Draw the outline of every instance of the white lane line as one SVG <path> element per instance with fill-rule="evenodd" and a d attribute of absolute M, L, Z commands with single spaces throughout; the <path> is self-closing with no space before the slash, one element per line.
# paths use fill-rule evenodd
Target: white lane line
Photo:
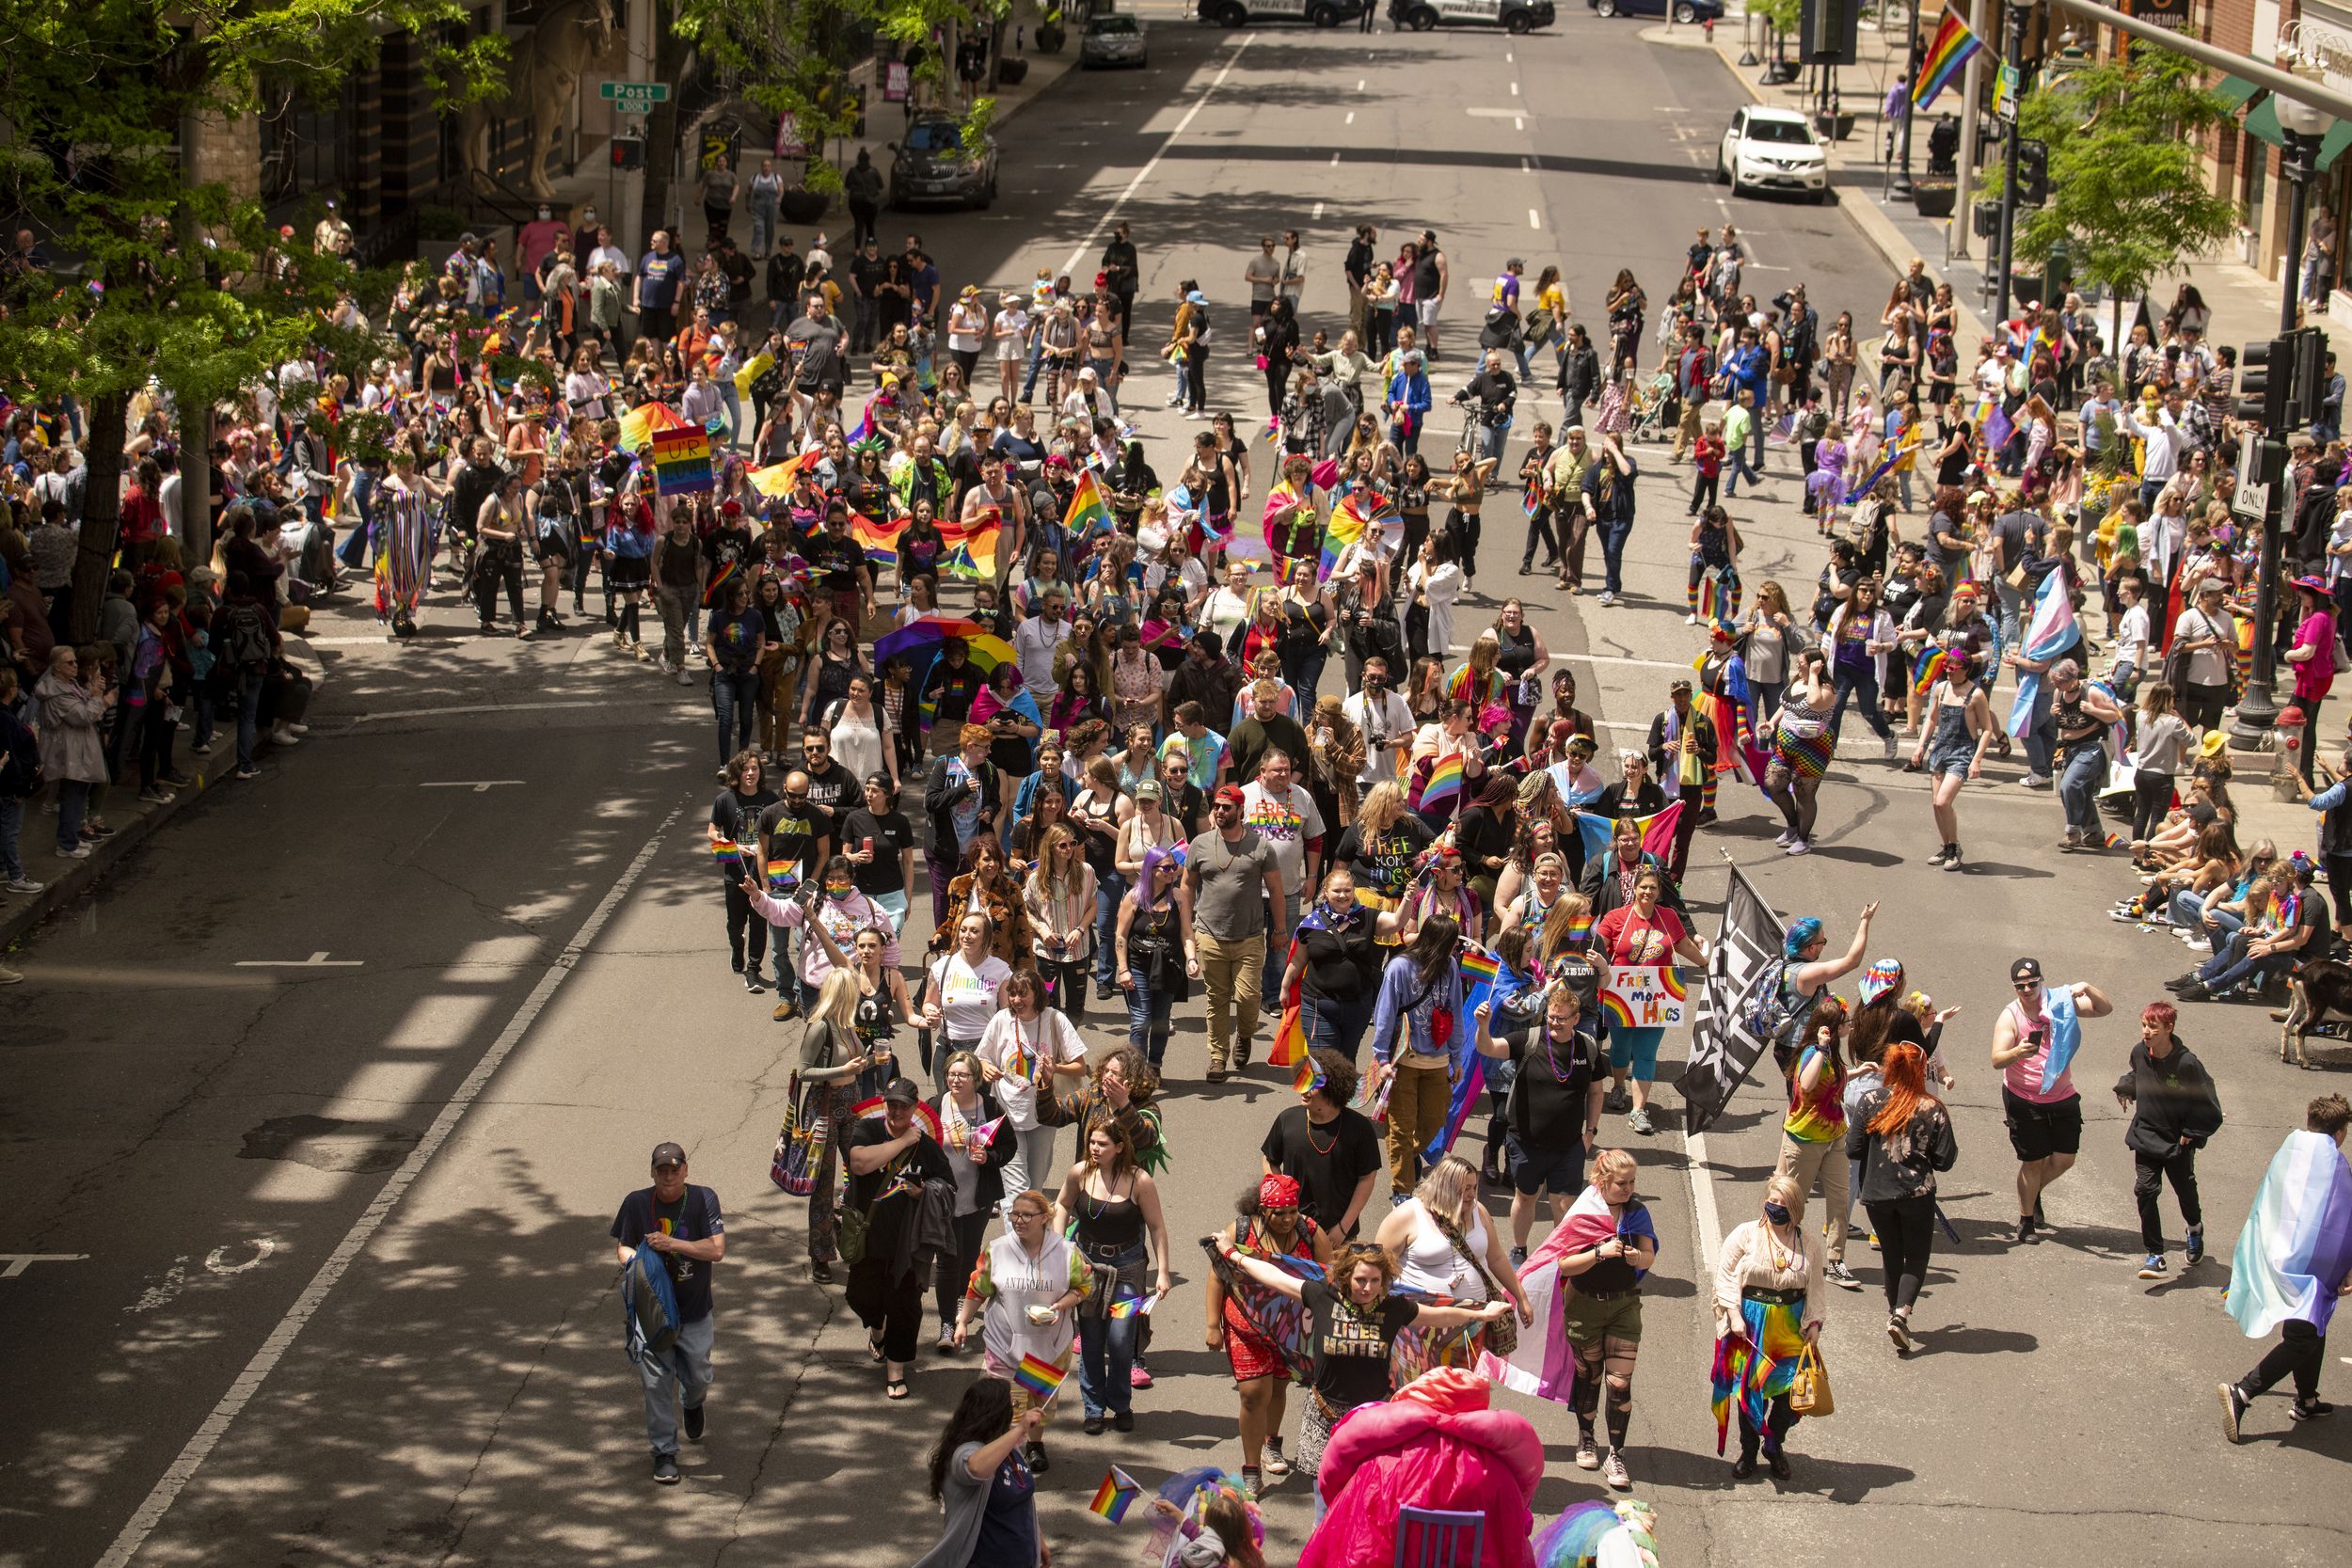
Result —
<path fill-rule="evenodd" d="M 233 967 L 242 968 L 327 968 L 362 967 L 365 960 L 332 960 L 327 950 L 320 950 L 312 953 L 308 958 L 299 960 L 237 960 Z"/>
<path fill-rule="evenodd" d="M 1507 63 L 1515 63 L 1515 55 L 1510 52 L 1506 52 L 1505 59 Z"/>
<path fill-rule="evenodd" d="M 457 788 L 468 789 L 477 794 L 484 793 L 494 787 L 521 785 L 527 782 L 516 780 L 487 780 L 484 781 L 448 781 L 421 783 L 419 787 L 433 788 Z"/>
<path fill-rule="evenodd" d="M 1101 212 L 1091 229 L 1073 252 L 1061 270 L 1075 276 L 1083 261 L 1126 203 L 1152 173 L 1172 144 L 1184 133 L 1200 110 L 1219 89 L 1256 35 L 1244 35 L 1221 69 L 1153 154 L 1138 170 L 1115 199 Z"/>
<path fill-rule="evenodd" d="M 1519 85 L 1517 81 L 1513 81 L 1510 85 L 1510 91 L 1513 96 L 1519 96 Z"/>
<path fill-rule="evenodd" d="M 1366 87 L 1366 79 L 1359 79 L 1355 89 L 1360 92 L 1365 90 Z"/>
<path fill-rule="evenodd" d="M 412 1150 L 349 1230 L 148 1496 L 98 1562 L 98 1568 L 125 1568 L 159 1524 L 339 1282 L 412 1186 L 595 941 L 612 915 L 654 860 L 663 839 L 681 813 L 675 808 L 663 820 L 546 972 Z"/>
<path fill-rule="evenodd" d="M 1356 117 L 1354 111 L 1349 111 L 1345 114 L 1343 123 L 1346 124 L 1352 124 Z"/>
<path fill-rule="evenodd" d="M 1515 131 L 1523 132 L 1525 123 L 1524 119 L 1519 117 L 1515 117 L 1514 121 Z"/>
<path fill-rule="evenodd" d="M 1522 172 L 1535 172 L 1531 158 L 1523 154 L 1520 159 L 1520 166 Z"/>
<path fill-rule="evenodd" d="M 1691 1189 L 1696 1233 L 1706 1277 L 1711 1278 L 1715 1273 L 1720 1246 L 1719 1220 L 1705 1133 L 1691 1133 L 1686 1131 L 1684 1137 L 1687 1164 L 1691 1173 Z"/>
<path fill-rule="evenodd" d="M 1529 221 L 1532 229 L 1540 230 L 1541 225 L 1537 210 L 1531 207 L 1528 211 Z"/>

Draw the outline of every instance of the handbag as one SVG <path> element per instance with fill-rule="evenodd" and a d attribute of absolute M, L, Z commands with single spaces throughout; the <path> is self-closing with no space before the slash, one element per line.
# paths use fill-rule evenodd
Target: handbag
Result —
<path fill-rule="evenodd" d="M 835 1239 L 839 1259 L 844 1265 L 853 1268 L 863 1261 L 866 1254 L 871 1221 L 871 1210 L 843 1206 L 834 1210 Z"/>
<path fill-rule="evenodd" d="M 1802 1352 L 1789 1394 L 1789 1408 L 1797 1415 L 1813 1418 L 1826 1417 L 1835 1413 L 1835 1402 L 1824 1364 L 1816 1345 L 1808 1343 Z"/>
<path fill-rule="evenodd" d="M 1487 1300 L 1511 1300 L 1500 1288 L 1482 1261 L 1471 1252 L 1459 1230 L 1454 1224 L 1431 1211 L 1428 1215 L 1455 1251 L 1471 1268 L 1485 1285 Z M 1514 1310 L 1483 1325 L 1486 1348 L 1495 1355 L 1507 1359 L 1517 1347 L 1519 1323 Z"/>
<path fill-rule="evenodd" d="M 787 1112 L 771 1159 L 771 1179 L 779 1189 L 791 1196 L 807 1196 L 814 1191 L 816 1175 L 832 1132 L 822 1112 L 823 1085 L 811 1084 L 803 1091 L 797 1069 L 789 1079 Z"/>

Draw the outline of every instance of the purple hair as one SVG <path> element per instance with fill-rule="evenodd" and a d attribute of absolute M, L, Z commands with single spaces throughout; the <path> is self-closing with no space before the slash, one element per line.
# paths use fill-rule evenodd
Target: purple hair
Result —
<path fill-rule="evenodd" d="M 1140 863 L 1137 884 L 1130 895 L 1138 910 L 1147 910 L 1151 907 L 1156 872 L 1162 864 L 1172 861 L 1180 871 L 1184 863 L 1184 846 L 1155 847 L 1146 849 Z"/>

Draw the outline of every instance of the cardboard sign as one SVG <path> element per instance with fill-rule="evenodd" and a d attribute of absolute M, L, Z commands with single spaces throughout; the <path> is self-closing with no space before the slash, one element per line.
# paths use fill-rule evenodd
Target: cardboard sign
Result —
<path fill-rule="evenodd" d="M 1682 1029 L 1688 1022 L 1687 990 L 1672 965 L 1608 965 L 1603 971 L 1599 1006 L 1614 1027 Z"/>
<path fill-rule="evenodd" d="M 649 454 L 656 471 L 659 493 L 665 496 L 712 490 L 715 484 L 708 435 L 703 430 L 691 427 L 659 432 L 652 438 Z"/>

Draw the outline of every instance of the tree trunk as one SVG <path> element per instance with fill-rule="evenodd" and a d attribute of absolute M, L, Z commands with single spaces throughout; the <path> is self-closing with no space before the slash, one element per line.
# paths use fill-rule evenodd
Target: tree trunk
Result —
<path fill-rule="evenodd" d="M 202 405 L 191 406 L 183 399 L 179 411 L 180 514 L 184 566 L 189 572 L 209 562 L 214 545 L 209 487 L 210 407 Z"/>
<path fill-rule="evenodd" d="M 101 608 L 117 547 L 128 402 L 128 393 L 109 393 L 93 400 L 87 411 L 85 451 L 87 465 L 84 505 L 79 527 L 79 548 L 72 574 L 72 640 L 78 647 L 94 640 L 98 633 Z"/>

